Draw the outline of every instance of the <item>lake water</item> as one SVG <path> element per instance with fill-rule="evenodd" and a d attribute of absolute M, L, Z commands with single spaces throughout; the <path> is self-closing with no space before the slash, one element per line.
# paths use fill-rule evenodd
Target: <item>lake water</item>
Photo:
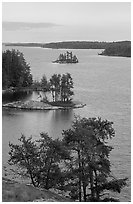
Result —
<path fill-rule="evenodd" d="M 40 132 L 48 132 L 51 137 L 56 138 L 61 137 L 61 133 L 63 129 L 67 129 L 70 127 L 75 114 L 84 117 L 102 117 L 102 119 L 106 119 L 114 122 L 114 127 L 116 134 L 115 138 L 108 143 L 114 147 L 110 157 L 112 165 L 112 173 L 118 178 L 129 177 L 128 187 L 124 188 L 121 194 L 118 196 L 121 201 L 130 201 L 131 193 L 130 183 L 131 177 L 131 119 L 130 111 L 131 93 L 130 85 L 131 81 L 131 58 L 98 56 L 98 54 L 102 50 L 72 50 L 74 54 L 76 54 L 79 60 L 79 64 L 52 64 L 52 61 L 58 58 L 59 54 L 64 52 L 67 50 L 60 50 L 36 48 L 15 47 L 13 48 L 23 52 L 26 60 L 31 66 L 31 71 L 35 79 L 40 79 L 44 73 L 48 79 L 55 73 L 70 73 L 74 82 L 74 99 L 87 104 L 83 109 L 77 109 L 66 111 L 57 110 L 55 111 L 33 111 L 31 112 L 27 111 L 3 109 L 2 123 L 3 133 L 2 141 L 3 149 L 3 165 L 5 165 L 8 159 L 8 155 L 9 147 L 8 148 L 9 141 L 16 143 L 18 138 L 20 138 L 21 134 L 25 134 L 28 138 L 31 134 L 36 139 L 38 138 Z M 33 94 L 27 98 L 37 99 L 37 95 Z M 5 49 L 12 49 L 13 47 L 2 47 Z"/>

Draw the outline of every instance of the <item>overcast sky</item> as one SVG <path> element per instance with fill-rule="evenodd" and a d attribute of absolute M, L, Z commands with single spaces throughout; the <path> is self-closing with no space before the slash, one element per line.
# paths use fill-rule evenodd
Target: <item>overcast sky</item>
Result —
<path fill-rule="evenodd" d="M 109 41 L 126 40 L 130 40 L 131 18 L 131 12 L 130 3 L 123 3 L 121 2 L 117 3 L 113 2 L 109 3 L 105 2 L 97 3 L 86 2 L 82 3 L 77 2 L 73 3 L 69 2 L 65 3 L 61 2 L 57 3 L 48 2 L 50 3 L 42 2 L 17 2 L 19 3 L 11 2 L 3 2 L 2 5 L 3 37 L 3 42 L 48 42 L 52 41 L 73 40 L 88 40 Z"/>

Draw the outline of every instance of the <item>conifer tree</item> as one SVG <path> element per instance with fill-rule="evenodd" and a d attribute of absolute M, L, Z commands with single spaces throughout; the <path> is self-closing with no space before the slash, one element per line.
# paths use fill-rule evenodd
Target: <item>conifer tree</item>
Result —
<path fill-rule="evenodd" d="M 71 151 L 72 160 L 71 161 L 71 174 L 74 175 L 73 179 L 71 183 L 71 187 L 75 183 L 77 187 L 78 197 L 79 201 L 98 201 L 102 200 L 102 196 L 101 192 L 105 190 L 112 190 L 116 191 L 120 193 L 122 187 L 126 185 L 126 179 L 116 179 L 112 178 L 111 173 L 111 166 L 109 157 L 112 147 L 107 144 L 107 140 L 113 138 L 115 134 L 113 127 L 112 128 L 113 123 L 106 120 L 101 120 L 101 118 L 81 118 L 76 117 L 71 128 L 63 132 L 64 138 L 65 143 Z M 88 194 L 87 192 L 91 192 Z M 115 188 L 112 187 L 115 186 Z"/>
<path fill-rule="evenodd" d="M 29 87 L 32 83 L 32 77 L 30 67 L 30 65 L 25 61 L 23 53 L 22 53 L 17 50 L 17 51 L 13 49 L 14 50 L 7 50 L 2 53 L 2 84 L 3 88 L 15 87 L 16 88 L 25 87 Z"/>

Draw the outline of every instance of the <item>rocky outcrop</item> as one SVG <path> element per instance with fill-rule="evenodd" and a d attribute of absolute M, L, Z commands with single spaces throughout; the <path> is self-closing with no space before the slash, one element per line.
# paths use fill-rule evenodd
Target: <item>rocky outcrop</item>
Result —
<path fill-rule="evenodd" d="M 73 201 L 69 199 L 52 192 L 48 191 L 50 190 L 36 188 L 30 185 L 22 184 L 12 180 L 5 178 L 3 178 L 2 181 L 2 202 L 71 202 Z"/>
<path fill-rule="evenodd" d="M 75 104 L 72 106 L 54 106 L 47 103 L 45 103 L 43 102 L 30 100 L 30 101 L 23 102 L 21 101 L 12 102 L 12 103 L 3 104 L 2 107 L 9 108 L 23 109 L 26 110 L 60 110 L 71 109 L 78 108 L 82 108 L 87 104 Z"/>

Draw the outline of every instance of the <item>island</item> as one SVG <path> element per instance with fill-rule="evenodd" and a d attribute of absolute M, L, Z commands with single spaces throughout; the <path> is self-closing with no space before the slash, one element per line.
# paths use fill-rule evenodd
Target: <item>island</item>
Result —
<path fill-rule="evenodd" d="M 7 108 L 12 108 L 24 110 L 42 110 L 40 111 L 45 110 L 43 111 L 48 110 L 66 110 L 78 108 L 82 108 L 87 105 L 85 104 L 79 103 L 79 102 L 63 103 L 54 103 L 52 102 L 46 103 L 42 101 L 30 100 L 25 102 L 21 101 L 17 101 L 4 104 L 2 104 L 2 107 Z"/>
<path fill-rule="evenodd" d="M 60 64 L 64 63 L 66 64 L 69 63 L 78 63 L 78 60 L 75 54 L 74 56 L 72 52 L 68 52 L 68 50 L 66 53 L 62 54 L 60 54 L 57 60 L 53 61 L 53 63 L 62 63 Z"/>
<path fill-rule="evenodd" d="M 2 99 L 4 103 L 2 105 L 3 108 L 13 108 L 27 110 L 63 110 L 77 108 L 81 108 L 85 106 L 85 104 L 78 102 L 74 102 L 72 98 L 74 94 L 73 89 L 73 80 L 70 73 L 62 74 L 56 74 L 52 75 L 48 81 L 45 75 L 43 75 L 41 81 L 33 80 L 29 64 L 24 59 L 23 53 L 15 50 L 9 51 L 11 50 L 7 50 L 2 53 L 2 88 L 3 86 L 2 95 Z M 72 52 L 67 52 L 66 55 L 61 54 L 59 58 L 64 57 L 67 63 L 76 63 L 77 57 L 72 55 Z M 29 100 L 24 102 L 23 96 L 28 94 L 32 94 L 32 92 L 36 92 L 38 97 L 34 100 Z M 7 100 L 9 96 L 11 100 Z M 9 60 L 12 59 L 12 62 Z"/>

